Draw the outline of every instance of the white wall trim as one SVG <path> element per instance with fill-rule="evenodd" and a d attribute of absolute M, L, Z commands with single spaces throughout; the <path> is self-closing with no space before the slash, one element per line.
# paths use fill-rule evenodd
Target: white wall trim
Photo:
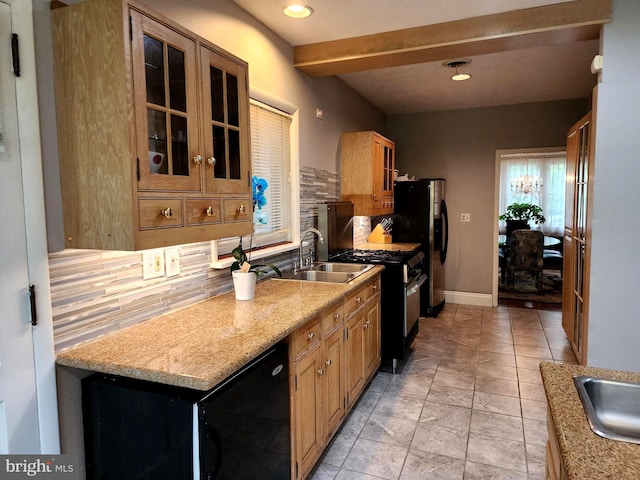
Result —
<path fill-rule="evenodd" d="M 494 303 L 492 294 L 486 294 L 467 292 L 445 291 L 445 302 L 447 303 L 468 305 L 488 307 L 497 306 L 497 297 L 495 303 Z"/>

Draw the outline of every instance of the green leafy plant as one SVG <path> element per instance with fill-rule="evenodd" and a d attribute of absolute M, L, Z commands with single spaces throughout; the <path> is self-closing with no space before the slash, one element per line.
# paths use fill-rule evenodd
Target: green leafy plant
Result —
<path fill-rule="evenodd" d="M 545 223 L 546 219 L 542 214 L 542 209 L 537 205 L 529 203 L 513 203 L 506 207 L 506 212 L 499 216 L 499 220 L 514 220 L 533 221 L 536 225 Z"/>
<path fill-rule="evenodd" d="M 247 256 L 242 246 L 242 236 L 240 239 L 238 246 L 233 249 L 231 253 L 235 260 L 230 267 L 230 272 L 241 271 L 254 273 L 258 276 L 265 273 L 267 272 L 260 268 L 267 268 L 272 270 L 281 277 L 282 275 L 278 267 L 272 264 L 250 264 Z M 249 266 L 243 267 L 244 263 Z"/>

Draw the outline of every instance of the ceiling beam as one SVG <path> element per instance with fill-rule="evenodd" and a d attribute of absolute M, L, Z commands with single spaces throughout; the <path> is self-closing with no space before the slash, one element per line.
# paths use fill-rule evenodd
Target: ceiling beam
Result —
<path fill-rule="evenodd" d="M 466 19 L 443 23 L 294 47 L 294 67 L 311 76 L 324 76 L 412 64 L 429 62 L 550 45 L 554 45 L 599 38 L 601 25 L 611 21 L 611 0 L 576 0 L 569 2 Z"/>

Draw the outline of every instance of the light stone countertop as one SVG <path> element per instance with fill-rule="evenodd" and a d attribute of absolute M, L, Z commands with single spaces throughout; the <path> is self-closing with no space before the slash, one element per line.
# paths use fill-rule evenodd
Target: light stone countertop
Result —
<path fill-rule="evenodd" d="M 236 302 L 233 291 L 205 300 L 179 310 L 148 320 L 81 345 L 59 352 L 56 359 L 58 365 L 117 375 L 205 391 L 209 390 L 250 361 L 330 306 L 380 273 L 384 267 L 377 266 L 345 284 L 271 279 L 257 283 L 254 300 Z"/>
<path fill-rule="evenodd" d="M 590 427 L 573 381 L 573 376 L 584 375 L 622 381 L 640 382 L 640 373 L 628 372 L 599 368 L 543 362 L 540 366 L 549 407 L 560 450 L 560 454 L 568 479 L 582 480 L 613 479 L 640 479 L 640 445 L 603 438 L 595 434 Z"/>
<path fill-rule="evenodd" d="M 420 247 L 422 245 L 419 243 L 386 243 L 388 244 L 365 242 L 367 243 L 361 243 L 354 246 L 355 249 L 368 250 L 375 250 L 398 251 L 412 251 Z"/>

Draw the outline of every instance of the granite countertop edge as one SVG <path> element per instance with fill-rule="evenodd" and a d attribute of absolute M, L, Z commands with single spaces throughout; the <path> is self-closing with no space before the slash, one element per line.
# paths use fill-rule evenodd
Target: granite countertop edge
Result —
<path fill-rule="evenodd" d="M 640 383 L 640 373 L 576 365 L 541 362 L 540 367 L 548 403 L 549 412 L 560 450 L 560 454 L 568 479 L 582 480 L 587 478 L 591 480 L 602 479 L 640 479 L 640 445 L 607 439 L 596 435 L 591 429 L 573 381 L 574 376 L 583 375 L 615 380 Z"/>
<path fill-rule="evenodd" d="M 296 329 L 320 314 L 322 310 L 340 301 L 379 274 L 385 267 L 377 266 L 345 284 L 291 280 L 270 279 L 257 283 L 254 301 L 236 301 L 233 290 L 108 334 L 97 339 L 63 350 L 56 355 L 56 363 L 61 366 L 126 377 L 203 391 L 209 390 L 275 344 L 284 339 Z"/>

